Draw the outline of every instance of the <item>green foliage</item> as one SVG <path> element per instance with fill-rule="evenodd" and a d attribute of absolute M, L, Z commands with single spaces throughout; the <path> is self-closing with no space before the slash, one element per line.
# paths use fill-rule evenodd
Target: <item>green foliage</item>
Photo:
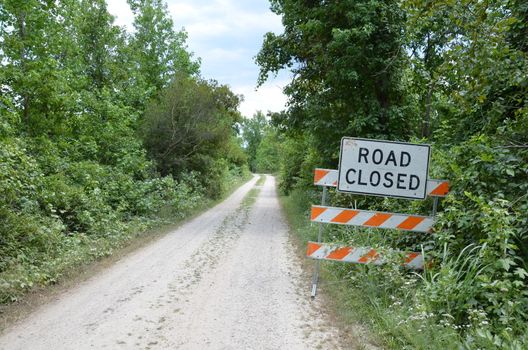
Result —
<path fill-rule="evenodd" d="M 303 139 L 292 139 L 288 138 L 281 146 L 280 170 L 279 177 L 280 177 L 279 188 L 283 193 L 287 194 L 291 192 L 299 180 L 300 182 L 301 172 L 301 166 L 303 162 L 305 154 L 305 144 Z"/>
<path fill-rule="evenodd" d="M 295 0 L 271 0 L 273 11 L 281 16 L 285 28 L 282 34 L 267 33 L 262 48 L 255 60 L 261 67 L 259 82 L 265 81 L 270 73 L 275 73 L 283 68 L 291 68 L 295 79 L 284 89 L 289 97 L 289 108 L 285 113 L 276 115 L 276 121 L 292 132 L 310 130 L 314 146 L 327 162 L 337 163 L 336 153 L 329 151 L 328 145 L 337 145 L 337 141 L 344 135 L 381 136 L 397 139 L 405 139 L 409 134 L 410 119 L 404 117 L 405 108 L 401 74 L 404 56 L 401 44 L 403 40 L 401 27 L 404 21 L 404 12 L 400 9 L 399 2 L 390 0 L 333 2 L 307 2 Z"/>
<path fill-rule="evenodd" d="M 241 147 L 236 142 L 236 133 L 233 127 L 240 119 L 240 115 L 237 110 L 239 103 L 239 97 L 233 93 L 225 86 L 186 76 L 177 76 L 171 85 L 160 98 L 159 102 L 154 102 L 148 106 L 142 126 L 142 137 L 150 156 L 157 161 L 158 168 L 162 175 L 171 175 L 177 178 L 183 173 L 193 170 L 202 174 L 202 184 L 206 189 L 208 195 L 217 199 L 223 192 L 222 184 L 224 176 L 229 168 L 228 158 L 229 152 Z"/>
<path fill-rule="evenodd" d="M 192 61 L 192 54 L 188 52 L 185 44 L 188 34 L 183 30 L 176 32 L 166 4 L 163 0 L 127 0 L 134 14 L 134 22 L 135 34 L 130 43 L 131 55 L 133 55 L 134 69 L 132 74 L 137 80 L 138 87 L 147 89 L 146 96 L 153 97 L 164 88 L 168 87 L 175 74 L 196 75 L 199 71 L 199 61 Z"/>
<path fill-rule="evenodd" d="M 0 8 L 0 36 L 2 40 L 2 72 L 0 84 L 2 92 L 6 91 L 8 97 L 19 109 L 24 129 L 29 132 L 38 132 L 42 130 L 56 132 L 55 124 L 59 123 L 66 118 L 68 109 L 74 102 L 72 98 L 73 91 L 69 82 L 74 79 L 70 67 L 61 70 L 61 63 L 59 59 L 61 52 L 61 27 L 59 19 L 63 13 L 63 7 L 50 1 L 31 0 L 22 2 L 9 0 L 3 2 Z"/>
<path fill-rule="evenodd" d="M 207 83 L 198 78 L 199 64 L 187 50 L 185 31 L 175 32 L 165 4 L 161 0 L 129 1 L 135 16 L 135 33 L 129 34 L 115 25 L 104 0 L 83 0 L 61 1 L 36 0 L 22 1 L 7 0 L 0 3 L 0 221 L 0 304 L 12 301 L 34 286 L 56 283 L 66 271 L 107 255 L 150 227 L 179 220 L 222 194 L 247 175 L 246 158 L 235 134 L 235 126 L 239 119 L 237 110 L 239 99 L 228 88 L 213 82 Z M 166 107 L 181 103 L 180 114 L 173 119 L 156 118 L 156 122 L 180 122 L 170 131 L 178 131 L 186 147 L 172 150 L 166 166 L 153 150 L 158 139 L 140 139 L 137 125 L 151 123 L 157 102 L 152 102 L 146 118 L 143 114 L 147 103 L 160 97 Z M 172 90 L 163 91 L 174 81 Z"/>
<path fill-rule="evenodd" d="M 527 151 L 519 152 L 499 144 L 497 140 L 482 136 L 475 136 L 466 142 L 449 149 L 443 164 L 445 173 L 451 173 L 453 192 L 443 203 L 444 209 L 440 216 L 436 236 L 437 245 L 449 247 L 450 252 L 442 255 L 440 260 L 448 265 L 438 272 L 437 278 L 439 283 L 429 284 L 428 290 L 435 290 L 436 298 L 428 294 L 427 299 L 450 309 L 449 314 L 453 316 L 455 324 L 463 324 L 469 322 L 472 314 L 478 311 L 483 315 L 484 329 L 500 335 L 500 339 L 515 339 L 524 332 L 525 319 L 528 308 L 528 296 L 526 292 L 527 230 L 526 230 L 528 199 L 525 195 L 528 183 L 526 167 L 528 163 Z M 475 244 L 478 250 L 474 250 L 470 257 L 472 264 L 479 264 L 479 276 L 471 276 L 463 265 L 452 260 L 459 254 L 467 249 L 468 244 Z M 447 290 L 440 282 L 458 270 L 459 279 L 468 285 L 464 288 Z M 451 306 L 445 301 L 455 299 L 465 305 Z M 451 298 L 446 297 L 447 293 L 452 294 Z M 440 305 L 436 305 L 433 309 L 439 309 Z"/>
<path fill-rule="evenodd" d="M 262 112 L 258 111 L 252 118 L 243 118 L 241 125 L 241 132 L 245 151 L 250 168 L 253 172 L 264 173 L 276 173 L 279 169 L 279 159 L 281 142 L 281 138 Z"/>
<path fill-rule="evenodd" d="M 320 3 L 272 0 L 272 9 L 283 17 L 284 34 L 267 34 L 257 60 L 261 67 L 261 80 L 283 68 L 291 68 L 296 77 L 286 90 L 290 98 L 288 110 L 273 116 L 274 124 L 281 133 L 280 184 L 282 191 L 316 204 L 319 200 L 311 189 L 314 167 L 336 167 L 340 135 L 431 143 L 434 151 L 430 177 L 450 180 L 451 194 L 440 202 L 440 211 L 433 235 L 405 234 L 376 230 L 367 231 L 342 227 L 325 228 L 325 238 L 350 244 L 407 250 L 423 250 L 432 265 L 419 278 L 400 269 L 397 263 L 381 267 L 331 266 L 328 271 L 348 281 L 349 293 L 361 299 L 363 307 L 376 315 L 373 325 L 393 348 L 505 348 L 520 349 L 525 346 L 528 317 L 527 273 L 528 173 L 528 36 L 527 7 L 524 2 L 515 0 L 472 2 L 408 0 L 402 2 L 382 1 Z M 330 190 L 329 203 L 344 207 L 357 205 L 364 209 L 429 214 L 432 201 L 407 201 L 356 196 L 343 196 Z M 388 104 L 384 106 L 372 83 L 382 87 Z M 379 77 L 385 77 L 384 85 L 379 82 Z"/>
<path fill-rule="evenodd" d="M 241 131 L 244 143 L 245 149 L 248 159 L 249 166 L 251 171 L 257 171 L 257 167 L 256 163 L 257 159 L 257 151 L 263 138 L 266 131 L 269 127 L 269 124 L 265 116 L 262 112 L 259 111 L 250 118 L 243 118 L 241 125 Z"/>
<path fill-rule="evenodd" d="M 281 145 L 279 136 L 275 130 L 269 129 L 264 135 L 260 143 L 255 156 L 255 165 L 257 172 L 262 173 L 276 173 L 279 169 L 279 164 L 278 162 L 280 154 L 280 147 Z"/>
<path fill-rule="evenodd" d="M 0 297 L 1 302 L 13 300 L 23 291 L 31 288 L 34 284 L 51 283 L 58 278 L 64 269 L 111 253 L 112 249 L 131 238 L 137 227 L 144 228 L 167 216 L 171 220 L 180 219 L 206 201 L 205 192 L 196 173 L 183 174 L 177 183 L 172 177 L 160 177 L 136 178 L 133 172 L 126 172 L 118 166 L 110 166 L 91 161 L 74 161 L 52 143 L 36 146 L 23 139 L 10 138 L 0 142 L 0 161 L 2 172 L 0 183 L 3 194 L 0 204 L 0 214 L 3 224 L 0 228 L 0 278 L 2 282 Z M 79 260 L 70 260 L 69 254 L 80 254 Z M 150 167 L 147 160 L 143 158 L 143 163 Z"/>

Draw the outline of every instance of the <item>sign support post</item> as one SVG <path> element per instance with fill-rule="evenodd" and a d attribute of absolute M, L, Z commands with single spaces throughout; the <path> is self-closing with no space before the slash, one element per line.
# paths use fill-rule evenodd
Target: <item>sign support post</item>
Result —
<path fill-rule="evenodd" d="M 320 260 L 317 260 L 316 262 L 314 271 L 312 279 L 312 285 L 311 298 L 315 298 L 317 290 L 317 285 L 319 276 L 320 266 Z M 327 190 L 327 186 L 323 187 L 323 191 L 321 205 L 326 205 Z M 322 242 L 322 235 L 323 225 L 321 222 L 319 225 L 318 238 L 317 242 L 320 243 Z"/>
<path fill-rule="evenodd" d="M 432 216 L 435 217 L 437 213 L 437 209 L 439 200 L 438 197 L 434 197 L 432 212 Z"/>

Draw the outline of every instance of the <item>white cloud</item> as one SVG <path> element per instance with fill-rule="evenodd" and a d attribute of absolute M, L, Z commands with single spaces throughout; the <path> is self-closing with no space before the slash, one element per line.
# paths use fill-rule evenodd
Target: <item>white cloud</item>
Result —
<path fill-rule="evenodd" d="M 169 0 L 169 10 L 177 26 L 183 23 L 190 35 L 196 39 L 216 37 L 228 34 L 232 36 L 246 35 L 252 33 L 259 32 L 263 33 L 269 31 L 279 32 L 282 28 L 280 17 L 267 10 L 258 9 L 253 11 L 236 6 L 240 3 L 236 1 L 223 0 L 211 1 L 201 4 L 191 0 L 175 1 L 177 0 Z M 267 0 L 261 1 L 267 4 Z"/>
<path fill-rule="evenodd" d="M 132 25 L 134 17 L 132 12 L 126 0 L 107 0 L 108 10 L 111 14 L 115 16 L 115 24 L 120 26 L 124 26 L 128 31 L 133 31 L 133 25 Z"/>
<path fill-rule="evenodd" d="M 261 45 L 264 33 L 270 31 L 278 33 L 282 31 L 281 18 L 270 11 L 268 0 L 166 0 L 176 29 L 184 27 L 188 33 L 188 46 L 202 62 L 202 73 L 206 79 L 216 79 L 220 83 L 229 85 L 234 92 L 245 95 L 245 101 L 241 106 L 241 112 L 247 116 L 252 116 L 256 110 L 269 111 L 278 111 L 284 109 L 286 98 L 282 92 L 282 88 L 287 84 L 288 80 L 286 76 L 282 74 L 276 79 L 255 90 L 259 68 L 252 62 Z M 127 30 L 132 31 L 133 17 L 126 0 L 107 0 L 109 10 L 116 18 L 116 24 L 126 26 Z"/>
<path fill-rule="evenodd" d="M 207 22 L 193 22 L 186 26 L 186 30 L 193 39 L 209 38 L 217 36 L 224 36 L 231 30 L 226 23 L 220 20 L 211 20 Z"/>
<path fill-rule="evenodd" d="M 208 51 L 205 54 L 208 60 L 215 61 L 237 61 L 241 60 L 248 55 L 247 50 L 243 49 L 236 49 L 232 50 L 232 49 L 217 48 L 213 48 Z"/>
<path fill-rule="evenodd" d="M 192 3 L 178 2 L 174 2 L 172 0 L 168 6 L 169 11 L 172 15 L 174 19 L 183 19 L 185 20 L 194 19 L 200 16 L 200 9 L 197 7 L 192 5 Z"/>
<path fill-rule="evenodd" d="M 283 88 L 289 81 L 277 81 L 268 83 L 255 90 L 255 86 L 249 85 L 245 86 L 233 87 L 234 92 L 244 95 L 244 100 L 240 107 L 240 112 L 247 117 L 251 117 L 255 112 L 260 110 L 266 114 L 268 111 L 277 112 L 284 109 L 287 100 L 286 96 L 282 93 Z"/>

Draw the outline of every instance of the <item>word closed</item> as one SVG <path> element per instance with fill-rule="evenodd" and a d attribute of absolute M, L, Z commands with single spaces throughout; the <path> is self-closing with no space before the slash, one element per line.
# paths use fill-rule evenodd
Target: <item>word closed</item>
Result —
<path fill-rule="evenodd" d="M 426 145 L 343 137 L 341 144 L 340 162 L 337 187 L 338 191 L 363 194 L 414 199 L 424 199 L 426 195 L 430 146 Z"/>

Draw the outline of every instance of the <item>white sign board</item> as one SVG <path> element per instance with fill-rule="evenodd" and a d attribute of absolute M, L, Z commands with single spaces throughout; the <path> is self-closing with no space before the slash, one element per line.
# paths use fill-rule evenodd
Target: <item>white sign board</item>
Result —
<path fill-rule="evenodd" d="M 396 142 L 344 137 L 341 142 L 338 182 L 337 187 L 338 191 L 362 194 L 413 199 L 424 199 L 426 195 L 430 149 L 429 145 Z"/>

